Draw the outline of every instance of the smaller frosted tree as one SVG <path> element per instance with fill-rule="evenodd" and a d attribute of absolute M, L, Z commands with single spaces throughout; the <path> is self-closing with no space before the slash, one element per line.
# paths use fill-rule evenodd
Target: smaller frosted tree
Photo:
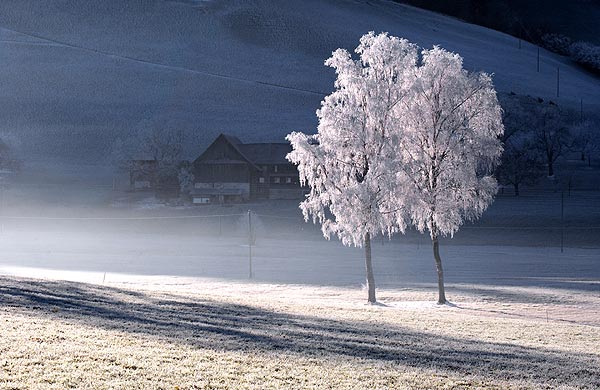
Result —
<path fill-rule="evenodd" d="M 548 177 L 554 177 L 554 163 L 563 155 L 571 141 L 569 130 L 570 116 L 568 112 L 559 108 L 554 102 L 545 103 L 539 98 L 538 102 L 532 104 L 532 117 L 535 118 L 532 128 L 536 145 L 539 151 L 545 158 L 548 169 Z"/>
<path fill-rule="evenodd" d="M 599 126 L 597 122 L 590 120 L 586 120 L 574 125 L 571 129 L 572 135 L 574 139 L 572 149 L 581 152 L 581 157 L 583 161 L 587 158 L 589 168 L 591 164 L 592 155 L 600 150 L 600 140 L 597 134 Z"/>
<path fill-rule="evenodd" d="M 437 47 L 430 50 L 423 50 L 421 62 L 417 66 L 410 98 L 404 99 L 402 107 L 403 129 L 400 146 L 403 157 L 402 168 L 399 172 L 399 185 L 408 182 L 408 200 L 412 222 L 420 232 L 428 231 L 431 237 L 438 278 L 438 304 L 446 303 L 442 262 L 439 251 L 439 238 L 446 235 L 452 236 L 465 221 L 477 219 L 493 200 L 497 190 L 497 184 L 491 173 L 499 161 L 502 151 L 500 138 L 503 133 L 501 110 L 490 76 L 484 73 L 470 73 L 463 69 L 461 56 Z"/>
<path fill-rule="evenodd" d="M 190 166 L 180 166 L 178 174 L 178 179 L 180 194 L 185 197 L 189 197 L 193 189 L 194 185 L 194 175 Z"/>
<path fill-rule="evenodd" d="M 535 143 L 532 130 L 535 120 L 529 107 L 530 97 L 511 95 L 504 95 L 501 104 L 504 109 L 503 115 L 504 131 L 502 138 L 504 149 L 501 162 L 496 171 L 496 177 L 501 184 L 513 186 L 515 195 L 519 197 L 521 185 L 533 185 L 542 177 L 544 172 L 543 159 Z"/>
<path fill-rule="evenodd" d="M 335 69 L 337 74 L 336 90 L 325 98 L 317 115 L 319 120 L 318 134 L 310 136 L 302 133 L 292 133 L 287 136 L 294 150 L 286 157 L 298 167 L 301 183 L 310 186 L 310 192 L 300 206 L 306 219 L 321 223 L 324 236 L 329 239 L 331 235 L 338 236 L 344 245 L 364 246 L 368 293 L 368 302 L 376 303 L 375 286 L 371 254 L 371 240 L 378 234 L 392 234 L 405 229 L 399 193 L 404 187 L 395 185 L 399 159 L 394 136 L 398 129 L 398 108 L 410 89 L 405 73 L 414 69 L 417 56 L 416 47 L 405 40 L 381 34 L 370 33 L 362 37 L 356 51 L 361 58 L 355 61 L 346 50 L 338 49 L 325 64 Z"/>

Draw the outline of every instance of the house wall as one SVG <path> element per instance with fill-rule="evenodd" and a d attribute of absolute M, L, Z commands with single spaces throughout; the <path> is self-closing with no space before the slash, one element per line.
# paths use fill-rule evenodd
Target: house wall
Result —
<path fill-rule="evenodd" d="M 269 199 L 275 199 L 273 200 L 283 199 L 287 199 L 291 200 L 296 199 L 300 199 L 304 198 L 305 190 L 297 186 L 293 188 L 271 188 L 269 194 Z"/>
<path fill-rule="evenodd" d="M 205 182 L 196 182 L 193 187 L 197 190 L 207 189 L 214 190 L 227 190 L 236 190 L 240 191 L 244 194 L 250 195 L 250 183 L 246 182 L 213 182 L 209 183 Z"/>
<path fill-rule="evenodd" d="M 220 137 L 194 162 L 195 194 L 201 196 L 201 189 L 211 190 L 206 192 L 217 196 L 231 194 L 237 191 L 242 194 L 243 200 L 254 199 L 302 199 L 304 191 L 299 185 L 298 171 L 295 166 L 289 163 L 270 164 L 266 162 L 248 162 L 248 156 L 241 154 L 237 147 L 233 146 L 226 137 Z M 271 158 L 267 149 L 265 156 L 259 156 L 267 159 Z M 218 193 L 219 188 L 223 190 L 222 194 Z M 258 154 L 256 149 L 253 154 Z"/>
<path fill-rule="evenodd" d="M 224 163 L 212 164 L 197 164 L 195 168 L 194 177 L 196 182 L 214 183 L 218 182 L 227 183 L 237 183 L 241 182 L 250 183 L 250 172 L 248 164 L 234 162 L 230 163 L 222 162 Z"/>

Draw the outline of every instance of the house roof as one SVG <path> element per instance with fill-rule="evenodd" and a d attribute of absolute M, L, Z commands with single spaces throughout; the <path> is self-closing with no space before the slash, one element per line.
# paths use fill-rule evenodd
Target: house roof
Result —
<path fill-rule="evenodd" d="M 221 136 L 225 138 L 228 142 L 234 145 L 239 145 L 243 143 L 236 137 L 231 135 L 225 134 L 222 133 Z"/>
<path fill-rule="evenodd" d="M 289 162 L 286 159 L 286 155 L 292 151 L 291 145 L 287 143 L 252 143 L 248 144 L 244 144 L 238 145 L 238 149 L 251 161 L 258 165 L 273 164 L 285 164 Z"/>
<path fill-rule="evenodd" d="M 220 134 L 213 143 L 214 145 L 220 139 L 224 140 L 232 146 L 242 158 L 257 169 L 259 165 L 287 164 L 286 155 L 292 151 L 291 145 L 287 143 L 249 143 L 245 144 L 240 141 L 237 137 L 225 134 Z M 203 163 L 234 163 L 234 161 L 227 161 L 220 159 L 216 161 L 204 159 L 205 151 L 196 161 L 202 160 Z"/>

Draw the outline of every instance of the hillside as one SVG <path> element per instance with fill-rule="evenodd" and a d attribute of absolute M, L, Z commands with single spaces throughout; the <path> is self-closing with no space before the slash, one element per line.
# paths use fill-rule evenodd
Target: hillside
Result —
<path fill-rule="evenodd" d="M 107 156 L 115 139 L 149 127 L 184 129 L 189 136 L 188 155 L 195 156 L 220 132 L 228 132 L 248 142 L 280 140 L 291 130 L 312 131 L 316 125 L 315 111 L 324 95 L 332 90 L 333 72 L 322 63 L 336 47 L 354 48 L 360 36 L 369 30 L 387 31 L 427 47 L 436 44 L 460 53 L 469 69 L 493 72 L 498 91 L 540 96 L 556 100 L 556 71 L 560 67 L 560 102 L 578 108 L 582 98 L 585 111 L 598 112 L 600 108 L 600 81 L 561 58 L 542 50 L 540 72 L 536 72 L 536 48 L 526 43 L 520 50 L 513 37 L 426 11 L 387 1 L 313 0 L 286 2 L 271 0 L 195 0 L 95 1 L 47 0 L 42 7 L 34 0 L 5 0 L 0 3 L 0 81 L 0 133 L 18 143 L 26 161 L 100 161 Z"/>

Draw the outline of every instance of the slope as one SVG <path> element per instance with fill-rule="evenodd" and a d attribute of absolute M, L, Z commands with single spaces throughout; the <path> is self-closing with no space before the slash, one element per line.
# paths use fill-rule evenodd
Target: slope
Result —
<path fill-rule="evenodd" d="M 0 133 L 19 142 L 25 161 L 99 161 L 106 157 L 114 140 L 151 127 L 184 129 L 188 136 L 187 155 L 194 157 L 220 132 L 231 133 L 248 142 L 281 140 L 291 130 L 311 131 L 316 125 L 315 111 L 324 95 L 332 90 L 333 72 L 322 63 L 336 47 L 354 48 L 360 36 L 369 30 L 387 31 L 427 47 L 436 44 L 460 53 L 469 69 L 493 72 L 496 86 L 501 91 L 540 96 L 578 107 L 582 100 L 586 111 L 600 111 L 600 86 L 598 79 L 578 69 L 562 58 L 542 50 L 540 72 L 536 71 L 537 48 L 527 44 L 520 49 L 516 40 L 510 36 L 429 12 L 387 1 L 315 0 L 284 2 L 273 0 L 189 0 L 101 1 L 47 0 L 42 8 L 34 0 L 7 0 L 0 3 L 0 82 Z M 560 98 L 556 98 L 557 67 L 560 67 Z"/>

